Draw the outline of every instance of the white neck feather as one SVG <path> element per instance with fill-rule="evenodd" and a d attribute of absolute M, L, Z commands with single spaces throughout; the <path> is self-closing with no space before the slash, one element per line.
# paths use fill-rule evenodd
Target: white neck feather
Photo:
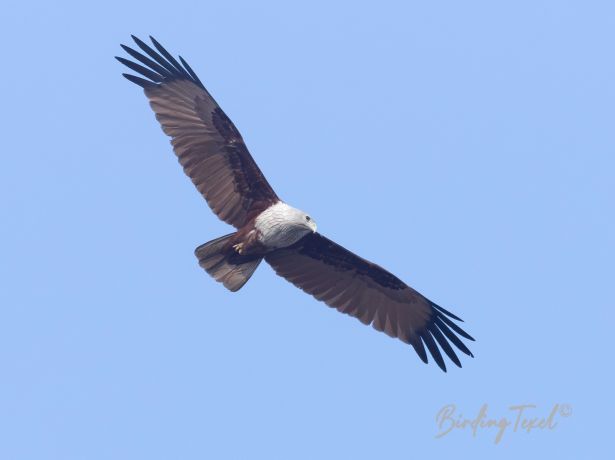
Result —
<path fill-rule="evenodd" d="M 266 246 L 272 248 L 280 248 L 289 246 L 293 244 L 311 231 L 303 222 L 305 213 L 280 201 L 262 212 L 255 220 L 255 228 L 260 232 L 260 241 Z"/>

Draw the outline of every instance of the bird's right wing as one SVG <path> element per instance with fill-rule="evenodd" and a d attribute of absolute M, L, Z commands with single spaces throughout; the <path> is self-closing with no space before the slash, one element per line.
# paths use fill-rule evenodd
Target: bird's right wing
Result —
<path fill-rule="evenodd" d="M 452 321 L 461 319 L 432 302 L 381 267 L 364 259 L 317 233 L 306 236 L 290 247 L 276 250 L 264 257 L 277 273 L 307 293 L 341 312 L 355 317 L 365 324 L 372 324 L 374 328 L 413 346 L 420 358 L 427 364 L 425 345 L 440 368 L 446 372 L 446 367 L 438 345 L 457 366 L 462 366 L 450 343 L 467 355 L 473 356 L 457 335 L 470 340 L 475 340 Z"/>
<path fill-rule="evenodd" d="M 208 92 L 188 64 L 180 57 L 181 64 L 154 39 L 150 37 L 156 51 L 133 35 L 134 40 L 144 54 L 122 44 L 123 49 L 141 64 L 117 56 L 119 61 L 145 78 L 122 74 L 129 80 L 143 87 L 163 131 L 172 138 L 171 142 L 181 165 L 187 174 L 213 210 L 222 220 L 238 228 L 279 200 L 250 154 L 239 132 Z"/>

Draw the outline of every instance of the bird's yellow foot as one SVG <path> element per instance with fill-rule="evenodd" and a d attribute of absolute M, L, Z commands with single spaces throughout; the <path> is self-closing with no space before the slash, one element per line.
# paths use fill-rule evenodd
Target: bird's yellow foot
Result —
<path fill-rule="evenodd" d="M 233 246 L 233 247 L 237 253 L 241 255 L 243 252 L 243 243 L 239 243 Z"/>

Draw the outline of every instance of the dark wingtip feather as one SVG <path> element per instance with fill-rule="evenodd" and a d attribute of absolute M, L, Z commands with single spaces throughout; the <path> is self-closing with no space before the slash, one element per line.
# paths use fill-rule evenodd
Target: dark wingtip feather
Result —
<path fill-rule="evenodd" d="M 125 73 L 121 74 L 127 79 L 132 82 L 145 89 L 150 88 L 156 86 L 156 84 L 152 82 L 136 76 L 129 74 Z"/>
<path fill-rule="evenodd" d="M 422 338 L 430 352 L 430 353 L 442 371 L 447 372 L 446 366 L 443 358 L 432 336 L 428 331 L 420 337 Z"/>
<path fill-rule="evenodd" d="M 132 70 L 138 73 L 155 82 L 160 82 L 164 80 L 163 76 L 162 76 L 155 72 L 145 67 L 135 63 L 127 59 L 120 57 L 115 56 L 119 62 L 123 64 Z"/>
<path fill-rule="evenodd" d="M 462 366 L 460 361 L 458 357 L 453 349 L 449 343 L 437 327 L 430 328 L 430 332 L 437 342 L 440 347 L 457 367 L 461 368 Z"/>
<path fill-rule="evenodd" d="M 134 35 L 131 35 L 131 37 L 137 46 L 145 51 L 145 48 L 149 48 L 149 45 L 148 45 L 140 39 Z"/>
<path fill-rule="evenodd" d="M 440 314 L 439 318 L 458 334 L 467 339 L 473 341 L 475 341 L 475 339 L 462 329 L 445 316 L 441 315 Z"/>
<path fill-rule="evenodd" d="M 117 58 L 120 62 L 136 72 L 157 83 L 162 83 L 176 79 L 185 79 L 190 81 L 197 85 L 206 91 L 204 86 L 200 80 L 184 59 L 180 57 L 181 65 L 153 36 L 149 36 L 155 48 L 153 48 L 134 35 L 130 35 L 132 39 L 144 55 L 128 46 L 121 43 L 122 49 L 132 57 L 144 65 L 144 67 L 136 63 L 123 58 Z"/>
<path fill-rule="evenodd" d="M 462 319 L 444 308 L 430 301 L 431 305 L 437 310 L 460 322 L 464 322 L 463 319 Z"/>
<path fill-rule="evenodd" d="M 427 354 L 422 341 L 421 341 L 420 337 L 414 337 L 416 338 L 410 340 L 411 345 L 412 345 L 420 359 L 426 364 L 428 364 L 428 359 Z"/>
<path fill-rule="evenodd" d="M 171 78 L 172 74 L 166 68 L 133 49 L 125 45 L 120 46 L 131 56 L 139 61 L 150 69 L 151 69 L 165 78 Z"/>
<path fill-rule="evenodd" d="M 174 66 L 177 71 L 178 72 L 189 79 L 191 78 L 187 71 L 180 64 L 154 37 L 150 35 L 149 37 L 152 42 L 157 50 L 168 60 L 170 64 Z"/>
<path fill-rule="evenodd" d="M 131 37 L 136 44 L 142 49 L 144 49 L 145 52 L 145 48 L 149 48 L 149 45 L 148 45 L 143 41 L 134 35 L 131 35 Z"/>
<path fill-rule="evenodd" d="M 449 340 L 461 351 L 465 354 L 469 356 L 474 357 L 470 350 L 466 346 L 450 329 L 440 318 L 436 318 L 434 323 Z"/>
<path fill-rule="evenodd" d="M 199 78 L 188 63 L 184 60 L 182 56 L 180 54 L 179 58 L 182 64 L 196 83 L 197 83 L 203 88 L 205 87 L 204 86 L 202 82 L 201 82 Z"/>

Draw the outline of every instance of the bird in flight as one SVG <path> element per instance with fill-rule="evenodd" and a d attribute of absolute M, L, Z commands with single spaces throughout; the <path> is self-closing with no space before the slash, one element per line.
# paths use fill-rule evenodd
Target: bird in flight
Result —
<path fill-rule="evenodd" d="M 278 197 L 250 154 L 238 130 L 212 97 L 190 66 L 181 56 L 176 59 L 151 36 L 152 47 L 136 37 L 132 36 L 140 52 L 125 45 L 120 45 L 135 61 L 120 57 L 115 58 L 140 76 L 124 73 L 124 77 L 142 88 L 164 132 L 171 137 L 171 144 L 184 171 L 218 217 L 236 228 L 235 232 L 215 239 L 196 248 L 195 253 L 201 267 L 216 280 L 232 291 L 237 291 L 247 282 L 263 259 L 281 276 L 302 290 L 328 305 L 412 346 L 422 361 L 428 363 L 427 349 L 439 367 L 446 372 L 446 366 L 440 349 L 460 368 L 461 363 L 452 345 L 468 356 L 474 357 L 459 337 L 475 340 L 454 322 L 463 320 L 430 300 L 381 267 L 360 257 L 317 232 L 316 222 L 310 215 L 287 204 Z"/>

